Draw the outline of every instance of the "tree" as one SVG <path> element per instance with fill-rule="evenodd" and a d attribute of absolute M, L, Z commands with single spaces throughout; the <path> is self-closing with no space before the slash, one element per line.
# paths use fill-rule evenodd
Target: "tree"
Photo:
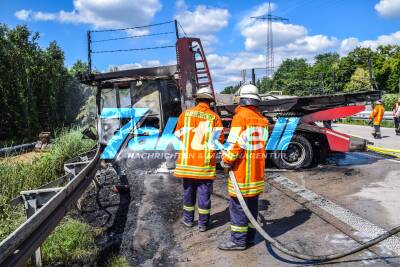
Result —
<path fill-rule="evenodd" d="M 334 83 L 336 83 L 336 75 L 338 62 L 340 57 L 338 53 L 326 53 L 315 56 L 315 62 L 311 68 L 311 77 L 313 87 L 322 87 L 325 93 L 331 93 L 334 91 L 333 88 Z"/>
<path fill-rule="evenodd" d="M 0 140 L 12 140 L 16 142 L 22 142 L 33 139 L 42 130 L 53 130 L 73 122 L 85 100 L 85 90 L 64 65 L 64 53 L 56 42 L 51 42 L 47 48 L 41 48 L 38 44 L 39 34 L 30 32 L 26 26 L 18 26 L 12 29 L 0 23 L 0 113 L 2 118 L 0 122 Z"/>
<path fill-rule="evenodd" d="M 259 89 L 260 93 L 265 93 L 269 90 L 273 89 L 273 83 L 274 83 L 273 79 L 272 79 L 268 77 L 264 77 L 260 80 L 257 80 L 256 83 L 256 85 Z"/>
<path fill-rule="evenodd" d="M 371 89 L 372 88 L 370 80 L 368 71 L 360 67 L 356 69 L 356 70 L 351 77 L 350 81 L 346 84 L 344 90 L 345 92 L 366 91 Z"/>
<path fill-rule="evenodd" d="M 290 95 L 308 95 L 312 93 L 311 89 L 312 85 L 310 78 L 310 66 L 307 64 L 305 59 L 285 59 L 274 74 L 273 78 L 274 80 L 274 89 L 281 91 L 285 94 Z"/>
<path fill-rule="evenodd" d="M 238 90 L 240 86 L 240 84 L 238 84 L 234 86 L 228 86 L 224 88 L 221 92 L 221 94 L 235 94 Z"/>

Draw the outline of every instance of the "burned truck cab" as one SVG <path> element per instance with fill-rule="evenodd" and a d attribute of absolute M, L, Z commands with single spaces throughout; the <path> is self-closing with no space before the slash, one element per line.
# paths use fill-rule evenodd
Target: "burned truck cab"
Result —
<path fill-rule="evenodd" d="M 198 88 L 209 87 L 213 90 L 213 86 L 207 62 L 201 42 L 198 38 L 185 37 L 177 39 L 176 46 L 177 65 L 172 65 L 98 73 L 91 73 L 90 67 L 88 73 L 79 77 L 82 83 L 97 87 L 96 99 L 97 111 L 97 132 L 99 144 L 103 147 L 108 146 L 113 138 L 117 138 L 120 131 L 124 131 L 124 126 L 133 120 L 131 115 L 127 116 L 127 113 L 146 109 L 146 114 L 142 114 L 140 121 L 135 122 L 135 126 L 130 129 L 130 134 L 123 137 L 123 145 L 118 146 L 118 150 L 125 145 L 134 134 L 154 135 L 163 131 L 170 117 L 178 117 L 182 111 L 195 105 L 194 97 Z M 119 114 L 108 113 L 114 110 Z M 104 111 L 108 112 L 106 117 Z M 140 128 L 140 132 L 135 130 Z"/>
<path fill-rule="evenodd" d="M 142 134 L 155 134 L 154 131 L 162 132 L 167 122 L 170 117 L 178 117 L 182 110 L 181 102 L 181 95 L 178 87 L 177 76 L 177 66 L 175 65 L 126 70 L 103 73 L 93 74 L 87 77 L 85 83 L 97 86 L 96 100 L 97 112 L 97 127 L 98 140 L 101 146 L 106 146 L 117 132 L 133 118 L 118 116 L 103 116 L 103 111 L 113 109 L 121 111 L 134 108 L 137 109 L 145 108 L 147 110 L 145 116 L 140 120 L 140 129 L 149 129 L 152 133 L 143 132 Z"/>

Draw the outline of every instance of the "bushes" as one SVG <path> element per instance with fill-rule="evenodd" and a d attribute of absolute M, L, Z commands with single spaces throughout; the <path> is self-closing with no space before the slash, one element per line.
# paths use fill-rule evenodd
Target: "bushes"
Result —
<path fill-rule="evenodd" d="M 399 97 L 395 94 L 387 94 L 383 95 L 382 99 L 384 102 L 384 106 L 386 111 L 391 111 L 398 98 Z"/>

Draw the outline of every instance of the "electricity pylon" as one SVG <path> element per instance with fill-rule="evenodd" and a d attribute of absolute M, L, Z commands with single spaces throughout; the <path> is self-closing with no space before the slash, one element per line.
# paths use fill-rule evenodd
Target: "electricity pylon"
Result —
<path fill-rule="evenodd" d="M 271 2 L 269 2 L 268 11 L 267 15 L 255 17 L 250 17 L 259 20 L 266 20 L 267 22 L 267 38 L 266 59 L 266 75 L 267 77 L 271 77 L 273 73 L 274 69 L 274 58 L 273 39 L 272 22 L 275 21 L 290 21 L 286 18 L 280 17 L 272 15 Z"/>

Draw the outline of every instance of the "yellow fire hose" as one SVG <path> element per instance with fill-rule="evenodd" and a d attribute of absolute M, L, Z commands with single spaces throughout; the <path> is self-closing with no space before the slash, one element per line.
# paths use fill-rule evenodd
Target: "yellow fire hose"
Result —
<path fill-rule="evenodd" d="M 324 262 L 333 260 L 337 259 L 356 253 L 360 251 L 368 248 L 400 232 L 400 226 L 394 228 L 384 234 L 373 239 L 347 252 L 342 252 L 333 254 L 323 255 L 318 256 L 302 254 L 287 248 L 277 240 L 268 235 L 253 216 L 250 211 L 241 193 L 234 173 L 230 169 L 229 176 L 234 186 L 238 200 L 246 216 L 261 236 L 273 246 L 279 250 L 286 254 L 294 257 L 300 259 L 312 261 Z"/>
<path fill-rule="evenodd" d="M 368 150 L 385 155 L 394 157 L 399 158 L 400 158 L 400 150 L 391 149 L 378 147 L 370 145 L 367 146 Z"/>

